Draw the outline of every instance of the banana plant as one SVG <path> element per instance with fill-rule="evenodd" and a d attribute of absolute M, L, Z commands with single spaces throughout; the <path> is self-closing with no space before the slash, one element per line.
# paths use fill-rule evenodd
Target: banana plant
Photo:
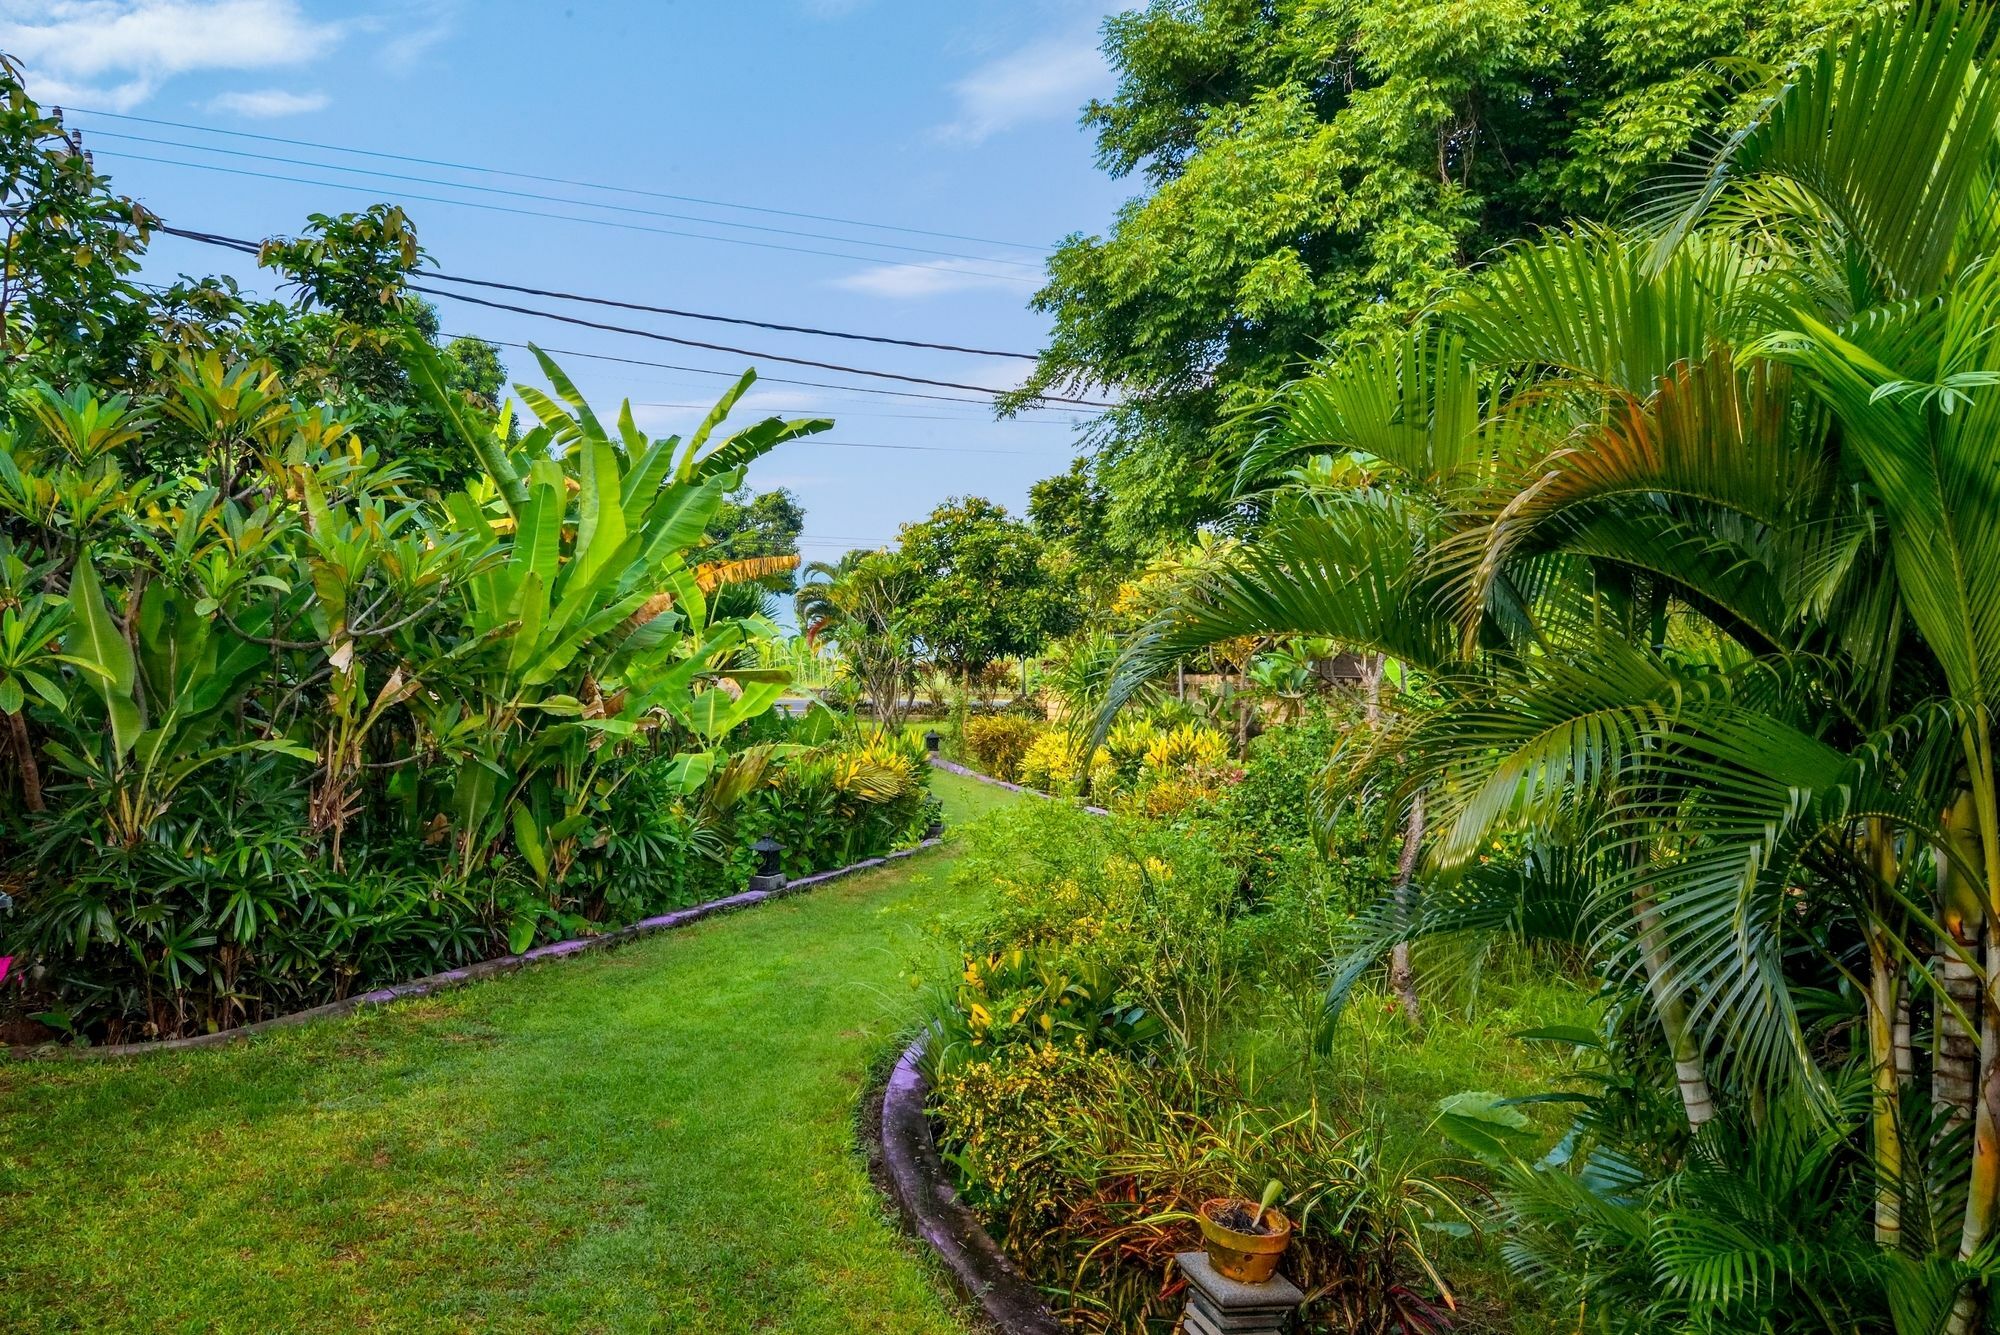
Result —
<path fill-rule="evenodd" d="M 79 558 L 68 596 L 73 621 L 66 646 L 103 707 L 103 724 L 94 728 L 84 719 L 71 720 L 75 746 L 51 741 L 47 752 L 98 795 L 110 843 L 130 849 L 144 843 L 182 785 L 211 765 L 231 755 L 263 752 L 314 760 L 314 751 L 282 735 L 209 744 L 238 698 L 269 660 L 267 648 L 195 614 L 185 598 L 158 583 L 149 584 L 124 608 L 132 639 L 110 606 L 90 555 Z"/>
<path fill-rule="evenodd" d="M 766 420 L 724 437 L 717 430 L 756 377 L 747 372 L 684 443 L 676 436 L 654 442 L 636 427 L 627 402 L 609 430 L 555 362 L 534 350 L 554 397 L 524 384 L 514 388 L 538 422 L 520 435 L 504 416 L 491 435 L 475 436 L 446 394 L 435 393 L 440 417 L 463 434 L 492 475 L 492 487 L 471 487 L 447 501 L 456 528 L 496 554 L 467 578 L 464 592 L 470 637 L 490 643 L 451 702 L 412 699 L 434 737 L 459 739 L 457 778 L 450 804 L 462 871 L 469 873 L 506 834 L 542 881 L 565 868 L 594 806 L 609 800 L 599 780 L 609 742 L 663 730 L 672 737 L 682 790 L 693 792 L 716 766 L 715 745 L 725 734 L 774 705 L 789 678 L 783 669 L 731 666 L 746 641 L 771 632 L 752 621 L 710 619 L 707 595 L 719 573 L 689 564 L 710 519 L 750 462 L 780 444 L 830 428 L 826 419 Z M 443 383 L 425 350 L 413 350 L 413 378 L 434 390 Z"/>

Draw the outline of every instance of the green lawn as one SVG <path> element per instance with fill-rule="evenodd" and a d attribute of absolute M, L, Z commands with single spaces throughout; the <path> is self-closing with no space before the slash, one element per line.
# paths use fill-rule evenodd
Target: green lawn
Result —
<path fill-rule="evenodd" d="M 1023 799 L 1020 794 L 946 771 L 934 770 L 931 776 L 931 787 L 944 803 L 947 831 L 998 808 Z"/>
<path fill-rule="evenodd" d="M 621 949 L 230 1048 L 115 1064 L 0 1065 L 0 1331 L 570 1330 L 959 1332 L 966 1329 L 932 1264 L 885 1217 L 855 1146 L 853 1121 L 865 1071 L 922 1006 L 911 978 L 940 972 L 926 924 L 948 910 L 947 851 Z M 958 826 L 1010 795 L 940 773 L 948 823 Z"/>

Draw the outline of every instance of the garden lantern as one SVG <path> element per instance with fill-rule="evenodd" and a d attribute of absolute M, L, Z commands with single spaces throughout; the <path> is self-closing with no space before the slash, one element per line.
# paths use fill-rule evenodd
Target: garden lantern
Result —
<path fill-rule="evenodd" d="M 781 858 L 784 846 L 772 836 L 767 834 L 756 841 L 751 847 L 756 856 L 756 873 L 750 880 L 750 889 L 768 891 L 782 888 L 787 881 L 782 871 Z"/>
<path fill-rule="evenodd" d="M 934 757 L 940 755 L 941 736 L 934 728 L 926 731 L 923 738 L 927 752 Z"/>

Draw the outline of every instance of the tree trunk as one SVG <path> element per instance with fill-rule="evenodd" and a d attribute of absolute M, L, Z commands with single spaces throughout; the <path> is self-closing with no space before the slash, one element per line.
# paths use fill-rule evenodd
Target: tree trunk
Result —
<path fill-rule="evenodd" d="M 1984 913 L 1978 887 L 1965 868 L 1977 867 L 1980 855 L 1975 835 L 1976 814 L 1970 793 L 1962 795 L 1946 813 L 1945 824 L 1952 857 L 1939 856 L 1939 872 L 1942 934 L 1938 942 L 1937 967 L 1940 997 L 1934 1025 L 1933 1103 L 1958 1125 L 1972 1119 L 1978 1052 L 1975 1031 L 1980 1015 L 1980 980 L 1977 965 L 1982 945 Z"/>
<path fill-rule="evenodd" d="M 1406 824 L 1394 888 L 1394 905 L 1399 933 L 1407 934 L 1411 912 L 1411 885 L 1425 827 L 1424 794 L 1420 791 L 1413 796 Z M 1414 1027 L 1421 1023 L 1420 1003 L 1410 959 L 1410 948 L 1407 939 L 1399 939 L 1391 949 L 1390 982 L 1407 1022 Z"/>
<path fill-rule="evenodd" d="M 1895 1040 L 1896 1019 L 1899 1011 L 1898 980 L 1886 931 L 1878 926 L 1869 932 L 1870 979 L 1867 1020 L 1873 1098 L 1871 1114 L 1876 1185 L 1875 1208 L 1875 1240 L 1885 1248 L 1900 1245 L 1902 1154 L 1899 1125 L 1900 1087 Z"/>
<path fill-rule="evenodd" d="M 1364 654 L 1361 659 L 1361 673 L 1364 690 L 1364 707 L 1366 720 L 1371 727 L 1379 726 L 1382 717 L 1381 704 L 1381 687 L 1386 661 L 1382 654 Z"/>
<path fill-rule="evenodd" d="M 1634 892 L 1634 911 L 1639 931 L 1639 946 L 1655 1010 L 1674 1063 L 1679 1091 L 1690 1128 L 1698 1129 L 1714 1117 L 1715 1109 L 1699 1042 L 1691 1029 L 1687 1006 L 1673 969 L 1656 908 L 1651 903 L 1649 888 L 1641 887 Z"/>
<path fill-rule="evenodd" d="M 2000 932 L 1987 931 L 1979 983 L 1979 1044 L 1974 1098 L 1972 1152 L 1964 1221 L 1958 1255 L 1962 1262 L 1983 1251 L 1993 1232 L 1996 1206 L 2000 1206 L 2000 1012 L 1996 1012 L 1991 986 L 2000 968 Z M 1967 730 L 1967 767 L 1973 781 L 1970 807 L 1983 883 L 1979 900 L 1988 920 L 1996 916 L 1996 896 L 2000 896 L 2000 810 L 1996 810 L 1995 775 L 1990 739 L 1981 731 Z M 1978 1325 L 1985 1307 L 1986 1285 L 1974 1282 L 1958 1295 L 1945 1329 L 1952 1335 L 1964 1335 Z M 1954 821 L 1953 835 L 1963 834 Z"/>
<path fill-rule="evenodd" d="M 1903 915 L 1892 910 L 1886 921 L 1883 910 L 1893 903 L 1900 870 L 1894 834 L 1882 819 L 1870 818 L 1864 838 L 1878 886 L 1875 910 L 1870 912 L 1867 933 L 1870 972 L 1867 1000 L 1867 1025 L 1872 1092 L 1871 1116 L 1875 1183 L 1875 1235 L 1878 1245 L 1891 1249 L 1900 1246 L 1903 1164 L 1900 1119 L 1908 1049 L 1907 1003 L 1902 994 L 1900 960 L 1894 949 L 1900 928 L 1890 925 Z"/>
<path fill-rule="evenodd" d="M 23 792 L 24 803 L 28 811 L 38 813 L 46 810 L 39 770 L 23 712 L 16 712 L 5 715 L 10 733 L 11 747 L 15 754 Z"/>

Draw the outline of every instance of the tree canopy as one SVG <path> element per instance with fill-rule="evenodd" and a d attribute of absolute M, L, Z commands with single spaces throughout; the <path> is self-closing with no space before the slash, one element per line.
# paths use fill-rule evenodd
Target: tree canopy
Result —
<path fill-rule="evenodd" d="M 1062 244 L 1034 304 L 1055 318 L 1054 334 L 1025 393 L 1115 385 L 1126 401 L 1096 428 L 1097 469 L 1112 495 L 1111 523 L 1126 538 L 1170 535 L 1229 513 L 1232 472 L 1255 427 L 1241 413 L 1326 349 L 1411 318 L 1495 247 L 1566 219 L 1604 219 L 1625 209 L 1648 178 L 1713 132 L 1742 125 L 1774 72 L 1802 58 L 1870 7 L 1862 0 L 1620 0 L 1470 0 L 1449 4 L 1376 0 L 1160 0 L 1106 21 L 1104 47 L 1120 80 L 1114 95 L 1085 109 L 1104 169 L 1145 183 L 1104 237 L 1073 235 Z"/>
<path fill-rule="evenodd" d="M 960 674 L 974 672 L 996 659 L 1037 651 L 1050 639 L 1073 630 L 1079 619 L 1072 574 L 1053 561 L 1045 543 L 1027 523 L 1011 518 L 1003 507 L 981 497 L 948 499 L 925 520 L 902 526 L 899 555 L 916 573 L 916 591 L 905 607 L 906 626 L 924 645 L 932 660 Z"/>

